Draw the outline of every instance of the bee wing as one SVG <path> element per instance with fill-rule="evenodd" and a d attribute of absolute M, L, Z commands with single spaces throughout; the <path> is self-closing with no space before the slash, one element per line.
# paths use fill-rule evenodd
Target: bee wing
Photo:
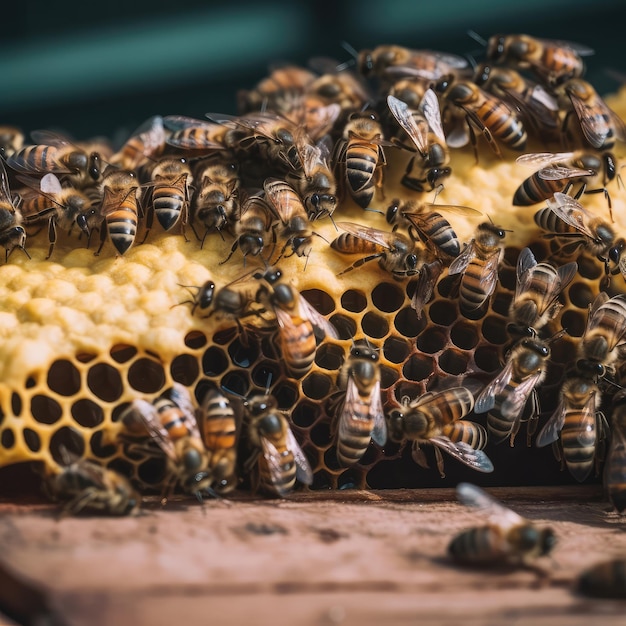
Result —
<path fill-rule="evenodd" d="M 130 138 L 140 138 L 143 146 L 142 152 L 143 156 L 150 156 L 156 151 L 162 147 L 166 138 L 166 134 L 164 124 L 164 118 L 158 115 L 151 117 L 143 123 L 131 134 Z"/>
<path fill-rule="evenodd" d="M 445 451 L 454 458 L 475 470 L 486 473 L 493 472 L 494 467 L 491 461 L 485 453 L 481 450 L 476 450 L 464 442 L 453 442 L 447 437 L 443 435 L 439 435 L 431 438 L 427 441 Z"/>
<path fill-rule="evenodd" d="M 162 118 L 162 122 L 165 128 L 172 131 L 176 131 L 194 127 L 208 127 L 212 126 L 212 123 L 206 120 L 182 115 L 169 115 Z"/>
<path fill-rule="evenodd" d="M 536 266 L 537 262 L 532 252 L 529 248 L 525 248 L 519 253 L 516 269 L 516 287 L 515 298 L 518 299 L 522 293 L 526 291 L 532 279 L 532 272 L 529 271 Z"/>
<path fill-rule="evenodd" d="M 559 293 L 565 289 L 573 279 L 577 272 L 578 268 L 577 262 L 573 261 L 561 266 L 557 268 L 558 282 L 558 290 L 555 286 L 555 294 L 553 300 L 557 298 Z"/>
<path fill-rule="evenodd" d="M 439 204 L 429 203 L 423 203 L 423 209 L 432 209 L 433 212 L 437 212 L 442 211 L 467 216 L 482 215 L 484 214 L 480 211 L 472 207 L 461 205 Z M 415 214 L 417 213 L 403 212 L 403 215 Z"/>
<path fill-rule="evenodd" d="M 446 140 L 442 122 L 439 101 L 433 89 L 427 89 L 420 103 L 420 108 L 431 130 L 440 141 L 445 144 Z"/>
<path fill-rule="evenodd" d="M 107 490 L 109 487 L 106 483 L 105 479 L 107 471 L 104 467 L 94 462 L 91 462 L 86 459 L 79 458 L 74 461 L 75 465 L 80 471 L 81 477 L 96 487 Z"/>
<path fill-rule="evenodd" d="M 170 459 L 175 460 L 177 459 L 175 448 L 173 443 L 166 428 L 161 424 L 158 412 L 152 403 L 137 397 L 122 415 L 121 420 L 133 431 L 132 425 L 139 423 L 144 427 L 149 436 Z"/>
<path fill-rule="evenodd" d="M 8 175 L 3 160 L 0 160 L 0 201 L 9 203 L 12 207 L 13 205 L 8 179 Z"/>
<path fill-rule="evenodd" d="M 515 416 L 513 422 L 517 419 L 525 406 L 531 393 L 542 375 L 542 371 L 540 370 L 523 381 L 516 387 L 512 393 L 508 394 L 502 403 L 501 411 L 511 416 Z"/>
<path fill-rule="evenodd" d="M 478 414 L 490 411 L 495 405 L 495 396 L 503 391 L 510 381 L 513 373 L 513 360 L 508 359 L 505 365 L 500 372 L 481 392 L 476 399 L 474 407 L 474 412 Z"/>
<path fill-rule="evenodd" d="M 591 216 L 577 200 L 569 195 L 557 191 L 553 197 L 547 200 L 547 205 L 562 220 L 580 232 L 593 239 L 593 234 L 590 230 L 588 224 Z"/>
<path fill-rule="evenodd" d="M 291 429 L 288 429 L 287 434 L 287 446 L 294 456 L 296 467 L 296 477 L 298 481 L 306 485 L 311 485 L 313 481 L 313 472 L 308 460 Z"/>
<path fill-rule="evenodd" d="M 436 260 L 431 263 L 425 263 L 420 270 L 414 294 L 411 300 L 411 306 L 415 311 L 418 319 L 421 319 L 422 312 L 425 305 L 430 300 L 439 277 L 442 273 L 444 268 L 443 264 L 440 260 Z"/>
<path fill-rule="evenodd" d="M 382 247 L 388 249 L 392 249 L 392 241 L 395 239 L 396 235 L 385 231 L 370 227 L 355 223 L 347 222 L 337 222 L 336 226 L 357 237 L 371 242 L 381 246 Z"/>
<path fill-rule="evenodd" d="M 545 168 L 548 166 L 568 160 L 574 156 L 574 152 L 562 152 L 558 153 L 546 152 L 540 153 L 530 153 L 522 155 L 516 158 L 516 163 L 536 169 L 539 168 Z"/>
<path fill-rule="evenodd" d="M 470 242 L 457 258 L 453 260 L 448 269 L 448 274 L 455 274 L 462 273 L 467 267 L 475 255 L 475 239 L 472 239 Z"/>
<path fill-rule="evenodd" d="M 299 295 L 299 311 L 300 317 L 307 319 L 316 327 L 325 333 L 325 335 L 334 339 L 339 339 L 339 335 L 333 324 L 324 317 L 301 295 Z"/>
<path fill-rule="evenodd" d="M 33 130 L 31 133 L 31 138 L 35 144 L 47 145 L 57 147 L 63 147 L 74 144 L 69 138 L 58 132 L 45 130 Z"/>
<path fill-rule="evenodd" d="M 263 456 L 268 466 L 271 481 L 279 496 L 284 497 L 289 494 L 289 490 L 284 487 L 281 480 L 282 472 L 281 463 L 282 459 L 281 455 L 273 443 L 264 437 L 261 437 L 261 446 Z"/>
<path fill-rule="evenodd" d="M 398 123 L 409 136 L 415 145 L 420 154 L 425 155 L 428 150 L 428 125 L 419 125 L 413 114 L 414 113 L 405 102 L 392 95 L 388 95 L 387 100 L 388 105 L 391 112 Z"/>
<path fill-rule="evenodd" d="M 62 192 L 62 187 L 60 182 L 57 176 L 54 173 L 50 172 L 45 175 L 42 178 L 39 185 L 40 191 L 46 194 L 56 195 Z"/>
<path fill-rule="evenodd" d="M 191 400 L 191 397 L 188 388 L 179 383 L 174 383 L 169 393 L 169 397 L 185 414 L 188 420 L 188 426 L 193 437 L 200 438 L 200 432 L 196 418 L 197 412 Z"/>
<path fill-rule="evenodd" d="M 580 99 L 570 94 L 570 99 L 575 112 L 579 120 L 581 128 L 588 142 L 596 149 L 600 149 L 611 132 L 611 128 L 607 119 L 611 117 L 610 112 L 604 110 L 608 107 L 597 105 L 593 108 Z"/>
<path fill-rule="evenodd" d="M 292 189 L 293 193 L 287 193 L 286 189 L 280 185 L 269 184 L 279 179 L 267 178 L 264 184 L 265 193 L 269 200 L 269 205 L 272 211 L 283 224 L 287 222 L 292 215 L 299 213 L 306 214 L 304 206 L 298 195 L 288 183 L 283 183 Z"/>
<path fill-rule="evenodd" d="M 469 507 L 478 509 L 480 514 L 486 517 L 493 523 L 503 529 L 510 528 L 519 524 L 525 521 L 522 517 L 495 499 L 477 486 L 470 483 L 462 482 L 457 485 L 457 497 L 461 503 Z"/>
<path fill-rule="evenodd" d="M 560 180 L 584 176 L 594 175 L 594 170 L 586 170 L 578 168 L 573 168 L 565 166 L 554 166 L 541 169 L 537 173 L 539 177 L 544 180 Z"/>
<path fill-rule="evenodd" d="M 535 444 L 538 447 L 544 447 L 554 442 L 558 439 L 564 424 L 566 413 L 566 405 L 562 397 L 555 411 L 550 417 L 538 435 Z"/>
<path fill-rule="evenodd" d="M 591 434 L 595 434 L 597 429 L 596 418 L 596 413 L 595 392 L 592 392 L 586 402 L 581 411 L 581 416 L 578 428 L 579 434 L 577 438 L 580 443 L 587 446 Z"/>
<path fill-rule="evenodd" d="M 491 253 L 486 260 L 484 264 L 483 269 L 479 283 L 484 293 L 488 296 L 493 292 L 496 286 L 498 278 L 498 268 L 501 256 L 501 251 L 498 249 Z"/>
<path fill-rule="evenodd" d="M 381 396 L 380 387 L 380 381 L 377 381 L 374 386 L 370 394 L 369 401 L 370 410 L 369 412 L 370 416 L 373 420 L 372 439 L 375 443 L 382 447 L 387 443 L 387 428 Z"/>
<path fill-rule="evenodd" d="M 330 103 L 326 105 L 311 107 L 306 107 L 305 112 L 305 119 L 306 131 L 313 137 L 317 138 L 326 135 L 332 128 L 334 124 L 341 114 L 341 105 L 337 103 Z"/>
<path fill-rule="evenodd" d="M 585 45 L 565 40 L 538 38 L 538 41 L 542 42 L 544 45 L 553 46 L 570 49 L 575 52 L 580 56 L 590 56 L 595 54 L 595 51 L 591 48 Z"/>

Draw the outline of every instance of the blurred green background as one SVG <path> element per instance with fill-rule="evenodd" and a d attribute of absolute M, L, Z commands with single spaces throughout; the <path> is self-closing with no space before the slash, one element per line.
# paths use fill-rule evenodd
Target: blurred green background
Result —
<path fill-rule="evenodd" d="M 0 45 L 0 124 L 16 124 L 28 132 L 36 128 L 53 128 L 80 139 L 101 135 L 121 140 L 145 119 L 154 114 L 180 114 L 202 117 L 206 111 L 234 113 L 237 89 L 253 87 L 273 62 L 286 61 L 305 64 L 311 56 L 328 56 L 343 62 L 350 57 L 341 45 L 344 40 L 357 49 L 388 43 L 475 55 L 480 61 L 480 46 L 466 34 L 469 28 L 486 38 L 495 33 L 525 32 L 534 36 L 575 41 L 595 48 L 596 54 L 588 59 L 588 79 L 603 93 L 616 90 L 620 84 L 606 73 L 607 68 L 626 74 L 626 56 L 623 43 L 626 30 L 626 2 L 622 0 L 527 0 L 523 3 L 494 2 L 377 0 L 230 2 L 183 2 L 110 0 L 97 4 L 66 0 L 62 3 L 18 2 L 3 10 L 5 27 Z"/>

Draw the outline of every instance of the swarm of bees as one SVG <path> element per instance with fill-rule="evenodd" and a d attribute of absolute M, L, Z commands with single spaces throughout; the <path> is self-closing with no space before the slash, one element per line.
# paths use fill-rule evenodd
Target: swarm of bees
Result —
<path fill-rule="evenodd" d="M 300 382 L 310 373 L 322 342 L 342 346 L 331 390 L 315 409 L 327 416 L 335 463 L 340 467 L 358 466 L 370 447 L 409 443 L 416 464 L 429 467 L 424 447 L 433 447 L 438 471 L 444 476 L 443 452 L 477 472 L 494 471 L 485 446 L 508 441 L 512 447 L 523 423 L 529 445 L 550 446 L 575 479 L 583 481 L 607 456 L 607 492 L 619 513 L 626 509 L 625 442 L 622 384 L 623 347 L 626 342 L 626 300 L 616 283 L 626 277 L 625 243 L 614 222 L 608 186 L 620 176 L 614 148 L 626 139 L 626 125 L 583 78 L 585 57 L 593 51 L 578 44 L 508 34 L 486 40 L 482 63 L 448 53 L 386 45 L 356 53 L 350 63 L 312 62 L 310 69 L 281 65 L 253 89 L 238 94 L 239 114 L 208 113 L 203 120 L 177 114 L 151 117 L 117 148 L 103 141 L 82 143 L 48 131 L 33 132 L 30 145 L 17 129 L 0 132 L 0 241 L 8 260 L 17 248 L 28 257 L 28 244 L 45 225 L 51 259 L 60 236 L 99 255 L 119 256 L 164 234 L 182 237 L 198 249 L 215 245 L 224 250 L 221 265 L 239 268 L 236 280 L 220 282 L 216 276 L 202 285 L 181 284 L 181 303 L 210 328 L 219 323 L 233 330 L 242 346 L 261 345 L 279 365 L 282 376 Z M 432 377 L 426 393 L 389 394 L 383 385 L 379 344 L 326 318 L 283 271 L 283 260 L 295 256 L 306 273 L 309 259 L 324 253 L 344 263 L 337 275 L 358 284 L 357 270 L 375 272 L 406 289 L 417 321 L 437 295 L 458 301 L 459 316 L 473 323 L 483 320 L 495 300 L 505 261 L 507 230 L 477 207 L 436 202 L 455 175 L 455 151 L 470 145 L 476 160 L 520 153 L 517 162 L 536 171 L 520 181 L 511 205 L 539 207 L 534 217 L 547 246 L 523 248 L 516 258 L 514 294 L 507 309 L 506 343 L 497 372 L 463 372 L 457 377 Z M 137 397 L 123 413 L 117 442 L 126 455 L 155 457 L 164 463 L 163 499 L 178 491 L 201 499 L 229 494 L 245 483 L 271 496 L 286 497 L 297 484 L 312 485 L 313 471 L 289 415 L 267 389 L 243 395 L 208 376 L 202 394 L 177 383 L 156 397 Z M 577 274 L 581 257 L 600 267 L 603 289 L 590 306 L 576 358 L 564 374 L 555 411 L 545 416 L 539 397 L 553 354 L 569 328 L 558 328 L 564 291 Z M 51 480 L 56 497 L 65 497 L 69 513 L 88 508 L 115 513 L 136 511 L 135 494 L 79 459 L 68 461 Z M 446 213 L 481 218 L 471 239 L 459 238 Z M 606 215 L 584 207 L 586 194 L 604 193 Z M 391 197 L 387 180 L 392 161 L 404 167 Z"/>

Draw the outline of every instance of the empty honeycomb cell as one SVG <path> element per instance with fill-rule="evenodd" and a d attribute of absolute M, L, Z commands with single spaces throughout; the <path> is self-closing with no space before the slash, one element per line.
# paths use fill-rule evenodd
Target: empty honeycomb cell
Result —
<path fill-rule="evenodd" d="M 79 362 L 85 364 L 89 363 L 97 358 L 96 354 L 84 352 L 80 352 L 75 355 L 75 359 Z"/>
<path fill-rule="evenodd" d="M 492 315 L 487 315 L 482 322 L 481 326 L 484 339 L 495 344 L 504 344 L 510 339 L 506 329 L 507 321 L 503 318 Z"/>
<path fill-rule="evenodd" d="M 129 407 L 130 403 L 128 402 L 124 402 L 118 405 L 117 405 L 112 409 L 111 414 L 111 421 L 114 423 L 119 421 L 121 417 L 124 412 Z"/>
<path fill-rule="evenodd" d="M 25 384 L 25 388 L 28 389 L 35 387 L 37 384 L 37 378 L 34 376 L 30 376 L 26 379 Z"/>
<path fill-rule="evenodd" d="M 89 447 L 94 456 L 104 459 L 112 457 L 117 451 L 117 446 L 113 443 L 104 443 L 106 440 L 106 434 L 104 430 L 96 430 L 91 436 L 89 440 Z"/>
<path fill-rule="evenodd" d="M 503 316 L 508 316 L 508 312 L 510 307 L 512 297 L 508 294 L 502 292 L 498 292 L 493 297 L 491 303 L 491 307 L 494 312 L 499 314 Z"/>
<path fill-rule="evenodd" d="M 394 319 L 394 327 L 403 337 L 415 337 L 426 328 L 428 321 L 425 315 L 418 319 L 415 310 L 410 307 L 404 307 L 396 315 Z"/>
<path fill-rule="evenodd" d="M 36 421 L 43 424 L 54 424 L 63 416 L 63 410 L 60 404 L 52 398 L 38 393 L 31 398 L 30 407 L 31 414 Z"/>
<path fill-rule="evenodd" d="M 247 344 L 242 338 L 236 337 L 229 345 L 227 350 L 233 364 L 239 367 L 248 368 L 259 358 L 259 351 L 256 343 L 248 341 Z"/>
<path fill-rule="evenodd" d="M 417 342 L 417 348 L 422 352 L 428 354 L 434 354 L 442 350 L 446 345 L 448 341 L 448 333 L 446 330 L 439 328 L 434 328 L 426 332 L 425 332 L 418 337 Z"/>
<path fill-rule="evenodd" d="M 119 398 L 123 391 L 123 383 L 120 375 L 117 369 L 107 363 L 100 362 L 93 365 L 89 368 L 87 375 L 87 384 L 92 393 L 105 402 L 113 402 Z"/>
<path fill-rule="evenodd" d="M 21 414 L 23 405 L 22 400 L 20 396 L 16 391 L 11 394 L 11 408 L 14 415 L 19 417 Z"/>
<path fill-rule="evenodd" d="M 138 351 L 136 347 L 126 344 L 117 344 L 111 348 L 110 353 L 111 358 L 118 363 L 122 364 L 127 362 L 133 359 L 136 355 Z"/>
<path fill-rule="evenodd" d="M 402 404 L 405 399 L 412 400 L 418 397 L 424 391 L 421 384 L 405 380 L 397 384 L 394 389 L 394 395 L 398 404 Z"/>
<path fill-rule="evenodd" d="M 502 287 L 510 291 L 514 291 L 516 284 L 516 268 L 517 258 L 519 255 L 519 249 L 506 249 L 504 260 L 500 267 L 498 274 L 499 281 Z M 509 259 L 509 252 L 512 251 L 512 259 Z M 506 263 L 507 261 L 511 264 L 507 266 Z"/>
<path fill-rule="evenodd" d="M 458 350 L 450 348 L 443 351 L 439 357 L 438 360 L 439 367 L 445 372 L 452 375 L 459 375 L 465 373 L 467 370 L 468 360 L 468 356 Z"/>
<path fill-rule="evenodd" d="M 315 357 L 315 362 L 317 366 L 323 369 L 334 371 L 339 369 L 343 362 L 345 354 L 343 349 L 337 345 L 329 343 L 324 343 L 318 347 Z"/>
<path fill-rule="evenodd" d="M 299 390 L 293 383 L 287 380 L 280 380 L 272 390 L 272 394 L 276 400 L 280 410 L 291 410 L 299 398 Z"/>
<path fill-rule="evenodd" d="M 58 429 L 52 436 L 50 440 L 50 452 L 53 458 L 59 465 L 63 466 L 67 464 L 68 454 L 77 457 L 83 457 L 85 450 L 85 442 L 81 433 L 72 427 L 65 426 Z"/>
<path fill-rule="evenodd" d="M 335 310 L 335 302 L 332 296 L 325 291 L 318 289 L 306 289 L 301 292 L 301 294 L 317 311 L 323 315 L 328 315 Z"/>
<path fill-rule="evenodd" d="M 34 430 L 30 428 L 25 427 L 22 432 L 23 438 L 26 445 L 31 452 L 39 452 L 41 448 L 41 440 L 39 434 Z"/>
<path fill-rule="evenodd" d="M 319 421 L 311 427 L 309 431 L 308 430 L 310 440 L 314 445 L 320 448 L 327 446 L 332 439 L 331 433 L 331 429 L 335 427 L 326 421 Z"/>
<path fill-rule="evenodd" d="M 68 360 L 62 359 L 53 362 L 48 370 L 47 381 L 48 387 L 54 392 L 63 396 L 72 396 L 78 393 L 81 387 L 81 378 L 80 373 L 73 363 Z"/>
<path fill-rule="evenodd" d="M 556 368 L 556 364 L 563 364 L 567 366 L 574 364 L 577 357 L 577 347 L 575 343 L 571 341 L 562 339 L 554 342 L 550 345 L 551 356 L 550 361 L 552 369 Z"/>
<path fill-rule="evenodd" d="M 302 392 L 308 397 L 315 400 L 319 400 L 328 395 L 329 391 L 333 384 L 332 380 L 328 375 L 316 372 L 310 372 L 302 381 Z"/>
<path fill-rule="evenodd" d="M 363 317 L 361 321 L 361 327 L 364 333 L 370 337 L 377 338 L 385 337 L 389 331 L 389 325 L 386 319 L 380 315 L 372 312 L 368 312 Z"/>
<path fill-rule="evenodd" d="M 214 334 L 212 339 L 215 344 L 220 345 L 225 345 L 229 343 L 237 336 L 239 332 L 235 324 L 232 327 L 226 328 L 215 333 Z"/>
<path fill-rule="evenodd" d="M 325 467 L 329 470 L 334 471 L 339 471 L 343 469 L 339 462 L 337 458 L 336 449 L 334 445 L 325 450 L 323 458 Z"/>
<path fill-rule="evenodd" d="M 11 449 L 15 444 L 15 434 L 11 428 L 5 428 L 0 436 L 0 444 L 6 449 Z"/>
<path fill-rule="evenodd" d="M 229 372 L 228 372 L 222 377 L 220 385 L 227 392 L 240 396 L 247 397 L 250 387 L 250 381 L 246 372 L 238 370 L 234 370 Z"/>
<path fill-rule="evenodd" d="M 398 285 L 386 282 L 380 282 L 372 291 L 371 296 L 373 305 L 381 311 L 388 313 L 396 311 L 401 308 L 405 301 L 405 293 Z"/>
<path fill-rule="evenodd" d="M 301 401 L 293 410 L 291 414 L 291 419 L 294 424 L 301 428 L 309 428 L 314 424 L 318 417 L 319 413 L 318 411 L 319 405 L 306 401 Z"/>
<path fill-rule="evenodd" d="M 456 305 L 452 301 L 444 300 L 437 300 L 430 305 L 429 315 L 430 319 L 437 324 L 444 326 L 449 326 L 458 319 L 459 316 Z"/>
<path fill-rule="evenodd" d="M 385 365 L 381 365 L 380 368 L 381 382 L 381 386 L 383 389 L 387 389 L 391 387 L 397 381 L 399 377 L 399 373 L 396 368 L 393 368 Z"/>
<path fill-rule="evenodd" d="M 152 458 L 149 458 L 141 463 L 137 468 L 137 478 L 147 485 L 158 485 L 162 483 L 166 474 L 166 467 L 164 459 L 156 457 Z"/>
<path fill-rule="evenodd" d="M 364 488 L 364 484 L 365 482 L 364 477 L 357 473 L 357 468 L 350 468 L 337 477 L 337 487 L 339 490 L 356 489 Z"/>
<path fill-rule="evenodd" d="M 367 299 L 365 293 L 359 290 L 351 289 L 347 289 L 341 296 L 341 306 L 347 311 L 355 313 L 359 313 L 365 309 L 367 305 Z"/>
<path fill-rule="evenodd" d="M 279 364 L 273 361 L 264 360 L 260 362 L 252 369 L 251 376 L 252 383 L 260 388 L 264 389 L 280 380 L 281 374 Z"/>
<path fill-rule="evenodd" d="M 585 254 L 581 254 L 577 259 L 579 275 L 590 280 L 596 280 L 602 276 L 604 270 L 603 266 L 598 259 L 589 256 Z"/>
<path fill-rule="evenodd" d="M 365 467 L 372 465 L 378 461 L 381 457 L 381 451 L 379 447 L 371 443 L 367 448 L 364 453 L 359 462 L 359 464 Z"/>
<path fill-rule="evenodd" d="M 124 458 L 120 457 L 116 457 L 107 463 L 107 467 L 123 475 L 123 476 L 132 477 L 134 473 L 134 465 Z"/>
<path fill-rule="evenodd" d="M 464 350 L 470 350 L 476 347 L 480 339 L 479 334 L 475 326 L 465 321 L 460 321 L 455 323 L 450 330 L 450 338 L 454 345 Z"/>
<path fill-rule="evenodd" d="M 202 370 L 205 376 L 219 376 L 228 369 L 229 365 L 228 357 L 222 349 L 215 346 L 212 346 L 203 353 L 202 360 Z"/>
<path fill-rule="evenodd" d="M 402 369 L 402 374 L 406 379 L 416 381 L 421 381 L 426 379 L 434 373 L 434 362 L 432 357 L 421 354 L 412 354 L 405 362 Z"/>
<path fill-rule="evenodd" d="M 180 354 L 173 359 L 170 366 L 170 373 L 173 380 L 186 386 L 192 385 L 199 376 L 199 366 L 198 361 L 192 354 Z"/>
<path fill-rule="evenodd" d="M 492 346 L 479 346 L 474 353 L 474 360 L 477 367 L 486 372 L 492 372 L 500 368 L 501 364 L 500 361 L 500 357 L 498 349 Z"/>
<path fill-rule="evenodd" d="M 94 428 L 104 422 L 104 413 L 100 405 L 97 404 L 91 400 L 83 398 L 74 402 L 71 407 L 71 414 L 74 420 L 81 426 L 88 428 Z"/>
<path fill-rule="evenodd" d="M 390 336 L 385 341 L 383 347 L 383 354 L 387 360 L 393 363 L 401 363 L 406 359 L 411 349 L 408 341 L 403 338 L 395 336 Z"/>
<path fill-rule="evenodd" d="M 129 367 L 127 376 L 130 386 L 137 391 L 144 393 L 155 393 L 161 390 L 165 383 L 165 373 L 161 364 L 152 359 L 142 357 L 133 362 Z"/>
<path fill-rule="evenodd" d="M 2 426 L 2 424 L 5 418 L 5 414 L 0 405 L 0 426 Z"/>
<path fill-rule="evenodd" d="M 336 329 L 340 339 L 345 340 L 349 340 L 355 336 L 357 328 L 356 322 L 351 318 L 346 315 L 335 313 L 330 317 L 330 321 Z"/>
<path fill-rule="evenodd" d="M 327 471 L 319 471 L 315 473 L 313 483 L 311 486 L 312 489 L 317 490 L 329 490 L 334 488 L 334 481 Z"/>
<path fill-rule="evenodd" d="M 201 349 L 206 345 L 208 340 L 205 334 L 199 331 L 191 331 L 185 335 L 184 342 L 187 347 L 193 350 Z"/>
<path fill-rule="evenodd" d="M 584 333 L 586 325 L 587 316 L 586 312 L 578 310 L 569 309 L 562 314 L 561 321 L 562 328 L 566 330 L 568 335 L 572 337 L 581 337 Z"/>
<path fill-rule="evenodd" d="M 570 285 L 568 292 L 568 295 L 571 303 L 576 307 L 587 310 L 590 303 L 594 300 L 595 296 L 594 292 L 588 283 L 577 281 Z"/>

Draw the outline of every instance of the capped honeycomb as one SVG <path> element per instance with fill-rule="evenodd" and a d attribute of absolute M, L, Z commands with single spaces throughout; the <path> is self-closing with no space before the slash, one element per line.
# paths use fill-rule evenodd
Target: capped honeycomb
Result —
<path fill-rule="evenodd" d="M 266 268 L 260 259 L 235 253 L 226 263 L 233 237 L 211 233 L 202 245 L 191 233 L 165 232 L 154 224 L 145 242 L 136 244 L 120 257 L 106 241 L 99 256 L 76 235 L 60 232 L 50 259 L 46 229 L 27 238 L 28 257 L 16 249 L 0 271 L 0 466 L 35 461 L 53 473 L 63 466 L 64 450 L 95 460 L 131 477 L 141 488 L 159 490 L 164 480 L 165 458 L 136 454 L 120 443 L 121 417 L 136 397 L 152 400 L 177 383 L 189 388 L 199 405 L 210 387 L 241 397 L 268 390 L 285 413 L 314 473 L 312 489 L 413 487 L 445 484 L 462 476 L 483 484 L 520 484 L 570 481 L 548 450 L 526 446 L 525 422 L 514 446 L 488 444 L 486 451 L 496 467 L 492 475 L 479 475 L 445 455 L 446 480 L 439 477 L 431 451 L 426 450 L 431 470 L 416 466 L 408 443 L 389 441 L 383 448 L 371 443 L 359 463 L 345 469 L 336 460 L 331 398 L 337 393 L 337 375 L 355 340 L 366 339 L 379 351 L 383 403 L 386 414 L 410 398 L 471 379 L 478 388 L 490 382 L 503 367 L 512 339 L 507 330 L 509 307 L 515 291 L 517 259 L 521 249 L 529 245 L 538 261 L 566 262 L 554 240 L 545 239 L 533 219 L 536 208 L 512 206 L 514 191 L 529 174 L 505 148 L 501 160 L 478 138 L 479 163 L 471 147 L 453 150 L 452 171 L 435 203 L 469 206 L 481 213 L 448 216 L 461 242 L 469 243 L 479 224 L 489 219 L 506 231 L 497 287 L 486 309 L 465 316 L 460 309 L 457 279 L 444 271 L 420 317 L 411 305 L 419 277 L 395 278 L 374 260 L 342 274 L 359 256 L 342 256 L 328 245 L 339 233 L 328 218 L 314 221 L 313 249 L 309 257 L 285 256 L 276 263 L 293 287 L 337 329 L 338 338 L 319 338 L 313 366 L 300 380 L 289 376 L 275 343 L 275 324 L 259 319 L 245 320 L 245 333 L 236 322 L 216 315 L 204 317 L 190 305 L 190 291 L 212 280 L 218 287 L 243 282 L 252 295 L 257 288 L 252 273 Z M 563 327 L 568 333 L 552 343 L 546 378 L 538 389 L 541 410 L 539 428 L 556 408 L 562 382 L 575 361 L 578 343 L 584 332 L 590 303 L 607 282 L 602 263 L 587 251 L 577 252 L 578 272 L 562 294 L 563 306 L 549 327 L 554 334 Z M 351 222 L 389 231 L 384 213 L 393 198 L 431 202 L 434 194 L 412 191 L 401 183 L 410 154 L 389 148 L 383 184 L 366 211 L 345 197 L 333 215 L 335 222 Z M 610 186 L 615 230 L 626 234 L 626 198 L 615 182 Z M 582 196 L 585 208 L 608 219 L 608 205 L 602 193 Z M 607 288 L 610 295 L 626 292 L 624 278 L 618 273 Z M 626 111 L 626 97 L 607 100 L 618 113 Z M 603 389 L 603 404 L 610 403 L 611 389 Z M 484 425 L 486 416 L 471 414 L 469 418 Z M 144 239 L 145 223 L 140 223 L 137 241 Z"/>

